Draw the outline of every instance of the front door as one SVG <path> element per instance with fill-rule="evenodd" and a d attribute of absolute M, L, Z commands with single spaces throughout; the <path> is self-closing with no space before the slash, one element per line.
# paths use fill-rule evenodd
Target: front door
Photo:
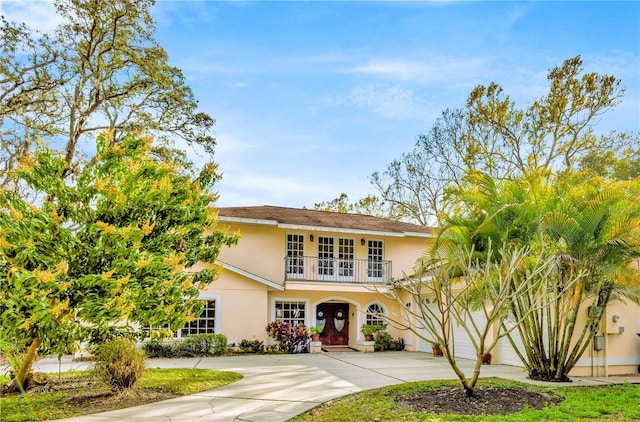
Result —
<path fill-rule="evenodd" d="M 348 327 L 349 304 L 345 303 L 323 303 L 317 306 L 316 315 L 317 325 L 322 326 L 323 330 L 320 336 L 323 345 L 348 345 L 349 340 L 348 335 L 349 330 Z"/>

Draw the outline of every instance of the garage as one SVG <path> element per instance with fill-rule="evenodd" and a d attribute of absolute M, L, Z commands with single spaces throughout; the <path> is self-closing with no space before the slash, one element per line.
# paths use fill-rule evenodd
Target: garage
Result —
<path fill-rule="evenodd" d="M 465 326 L 454 323 L 453 333 L 454 337 L 455 353 L 455 357 L 471 359 L 476 359 L 476 351 L 470 338 L 464 328 Z M 418 337 L 416 347 L 417 351 L 432 353 L 432 346 L 429 342 L 425 341 Z M 473 312 L 471 316 L 478 326 L 483 327 L 486 322 L 486 319 L 482 311 L 476 311 L 478 312 Z M 437 311 L 437 305 L 433 304 L 429 304 L 429 306 L 432 310 Z M 430 336 L 425 333 L 426 338 Z"/>
<path fill-rule="evenodd" d="M 455 323 L 453 331 L 455 350 L 455 357 L 459 358 L 476 359 L 476 350 L 471 339 L 463 326 L 467 325 L 471 327 L 469 320 L 465 320 L 462 324 Z M 486 325 L 486 318 L 483 311 L 475 311 L 467 318 L 472 318 L 480 330 Z"/>
<path fill-rule="evenodd" d="M 432 344 L 424 340 L 417 336 L 416 351 L 432 353 Z M 431 303 L 427 305 L 430 309 L 437 313 L 438 310 L 437 305 L 432 303 Z M 428 338 L 432 337 L 425 331 L 427 330 L 420 330 L 422 331 L 424 336 Z"/>
<path fill-rule="evenodd" d="M 500 339 L 498 345 L 498 363 L 508 365 L 523 367 L 522 361 L 521 361 L 508 338 L 505 336 Z M 511 331 L 511 336 L 516 346 L 522 353 L 523 349 L 523 345 L 521 337 L 517 330 Z M 513 327 L 513 323 L 507 322 L 507 329 Z"/>

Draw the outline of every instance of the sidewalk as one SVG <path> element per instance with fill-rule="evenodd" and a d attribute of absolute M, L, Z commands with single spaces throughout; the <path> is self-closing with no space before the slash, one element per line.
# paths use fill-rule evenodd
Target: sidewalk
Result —
<path fill-rule="evenodd" d="M 429 354 L 414 352 L 398 352 L 368 353 L 347 352 L 335 353 L 284 355 L 258 355 L 206 358 L 176 359 L 148 359 L 148 367 L 167 368 L 198 368 L 228 370 L 244 374 L 242 380 L 218 389 L 137 407 L 67 419 L 63 421 L 72 422 L 164 421 L 178 422 L 199 421 L 285 421 L 326 401 L 361 391 L 406 382 L 439 379 L 457 379 L 443 358 L 434 358 Z M 503 365 L 484 365 L 480 376 L 506 378 L 539 385 L 544 384 L 527 379 L 526 373 L 520 368 Z M 640 382 L 639 376 L 608 378 L 573 378 L 573 385 L 597 385 L 626 382 Z M 54 358 L 37 361 L 37 370 L 48 372 L 58 372 L 58 360 Z M 62 363 L 62 370 L 87 368 L 91 363 L 77 363 L 65 356 Z M 470 373 L 473 362 L 461 358 L 460 362 L 465 373 Z M 546 385 L 558 386 L 557 382 Z"/>

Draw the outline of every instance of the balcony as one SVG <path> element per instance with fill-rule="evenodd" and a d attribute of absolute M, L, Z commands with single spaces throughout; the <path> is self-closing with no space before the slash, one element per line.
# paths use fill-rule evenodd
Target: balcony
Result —
<path fill-rule="evenodd" d="M 313 281 L 347 283 L 386 283 L 391 280 L 392 269 L 392 265 L 391 261 L 378 260 L 356 259 L 322 258 L 305 256 L 297 257 L 285 257 L 285 281 Z"/>

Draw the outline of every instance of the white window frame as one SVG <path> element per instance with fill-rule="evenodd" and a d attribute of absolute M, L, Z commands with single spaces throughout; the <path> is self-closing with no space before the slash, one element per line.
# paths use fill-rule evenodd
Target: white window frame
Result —
<path fill-rule="evenodd" d="M 213 319 L 214 321 L 214 333 L 197 333 L 200 334 L 219 334 L 221 330 L 220 329 L 221 302 L 220 295 L 215 295 L 206 294 L 198 296 L 198 300 L 203 301 L 215 301 L 215 315 Z M 182 328 L 176 331 L 175 338 L 185 338 L 190 336 L 188 335 L 183 335 Z M 200 315 L 199 317 L 196 319 L 200 319 Z"/>
<path fill-rule="evenodd" d="M 283 302 L 292 303 L 304 303 L 304 314 L 303 322 L 305 326 L 310 326 L 310 314 L 311 310 L 310 305 L 310 300 L 307 298 L 300 298 L 278 297 L 273 297 L 271 301 L 271 322 L 279 320 L 285 320 L 282 318 L 277 319 L 276 310 L 276 305 L 278 302 L 285 303 Z"/>
<path fill-rule="evenodd" d="M 367 242 L 367 279 L 370 281 L 381 281 L 385 278 L 384 253 L 384 241 L 379 239 L 368 239 Z M 370 252 L 373 250 L 380 250 L 380 255 L 372 255 Z M 374 242 L 379 243 L 379 246 L 373 246 L 372 243 Z M 380 274 L 379 278 L 377 275 L 378 271 Z"/>
<path fill-rule="evenodd" d="M 299 264 L 295 265 L 289 263 L 286 268 L 287 274 L 287 278 L 304 279 L 305 275 L 304 246 L 305 238 L 305 234 L 295 233 L 286 233 L 286 255 L 288 259 L 297 258 L 301 260 Z M 294 242 L 302 248 L 296 249 L 290 248 L 290 243 L 295 241 L 289 239 L 294 236 L 298 236 L 300 238 Z M 300 269 L 302 272 L 290 272 L 290 269 Z M 294 255 L 293 252 L 299 252 L 299 255 Z"/>
<path fill-rule="evenodd" d="M 337 267 L 337 276 L 340 281 L 355 281 L 356 263 L 356 253 L 355 238 L 340 237 L 336 238 L 338 246 Z M 347 257 L 342 256 L 345 252 L 346 247 Z M 342 244 L 344 240 L 347 244 Z"/>
<path fill-rule="evenodd" d="M 375 301 L 366 305 L 365 310 L 365 323 L 373 325 L 383 325 L 387 324 L 386 320 L 385 318 L 387 314 L 387 310 L 385 306 L 381 303 L 377 301 Z M 370 312 L 370 308 L 374 306 L 377 306 L 382 311 L 378 313 L 383 316 L 378 316 Z"/>
<path fill-rule="evenodd" d="M 336 276 L 336 239 L 331 236 L 325 236 L 319 235 L 317 238 L 317 249 L 316 247 L 317 255 L 317 278 L 320 280 L 333 280 Z M 327 243 L 323 242 L 327 239 Z"/>
<path fill-rule="evenodd" d="M 329 236 L 318 236 L 317 249 L 317 277 L 319 280 L 340 281 L 355 281 L 356 273 L 356 242 L 354 238 L 347 237 Z M 326 246 L 331 246 L 331 251 L 321 250 Z M 322 243 L 326 239 L 331 239 L 331 243 Z M 344 258 L 345 250 L 348 256 Z M 325 254 L 328 256 L 320 256 Z"/>

